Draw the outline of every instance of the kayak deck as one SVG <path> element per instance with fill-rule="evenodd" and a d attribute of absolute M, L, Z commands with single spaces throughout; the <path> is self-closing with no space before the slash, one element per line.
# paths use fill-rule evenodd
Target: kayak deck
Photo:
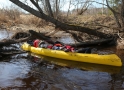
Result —
<path fill-rule="evenodd" d="M 101 55 L 97 54 L 93 54 L 79 53 L 69 52 L 65 52 L 61 50 L 55 50 L 40 48 L 36 48 L 32 46 L 28 45 L 30 44 L 25 43 L 22 45 L 22 49 L 26 51 L 30 51 L 30 52 L 46 56 L 57 58 L 68 60 L 83 62 L 91 63 L 100 64 L 106 65 L 117 66 L 122 66 L 122 63 L 120 58 L 115 54 Z"/>

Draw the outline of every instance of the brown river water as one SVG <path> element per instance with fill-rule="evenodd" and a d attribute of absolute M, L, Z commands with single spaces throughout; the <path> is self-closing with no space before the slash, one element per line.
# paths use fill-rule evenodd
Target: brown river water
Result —
<path fill-rule="evenodd" d="M 0 90 L 124 90 L 124 67 L 117 67 L 101 65 L 92 64 L 76 62 L 72 61 L 73 62 L 60 59 L 52 58 L 43 56 L 39 56 L 29 53 L 23 53 L 21 54 L 17 54 L 5 57 L 4 58 L 0 60 Z M 123 63 L 124 60 L 124 50 L 116 51 L 115 47 L 110 47 L 108 48 L 103 49 L 103 53 L 105 51 L 111 51 L 115 52 L 121 59 Z M 3 31 L 1 35 L 0 33 L 0 36 L 2 40 Z"/>

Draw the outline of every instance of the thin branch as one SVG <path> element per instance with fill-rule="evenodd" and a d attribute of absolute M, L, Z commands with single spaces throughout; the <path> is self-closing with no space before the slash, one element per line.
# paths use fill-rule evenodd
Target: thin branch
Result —
<path fill-rule="evenodd" d="M 108 0 L 106 0 L 107 6 L 112 12 L 116 20 L 116 22 L 119 28 L 121 28 L 121 25 L 119 21 L 118 17 L 117 13 L 118 14 L 115 10 L 111 8 L 108 2 Z"/>
<path fill-rule="evenodd" d="M 42 9 L 40 7 L 37 2 L 33 1 L 35 0 L 29 0 L 33 3 L 31 4 L 34 4 L 37 9 L 42 13 L 43 13 Z"/>

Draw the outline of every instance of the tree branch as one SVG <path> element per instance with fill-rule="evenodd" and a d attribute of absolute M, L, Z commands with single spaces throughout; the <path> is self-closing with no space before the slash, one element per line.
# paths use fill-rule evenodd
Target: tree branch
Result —
<path fill-rule="evenodd" d="M 115 18 L 117 24 L 120 29 L 121 27 L 121 25 L 118 18 L 117 12 L 113 10 L 110 6 L 108 2 L 108 0 L 106 0 L 107 6 L 112 12 Z"/>
<path fill-rule="evenodd" d="M 68 30 L 72 30 L 82 32 L 84 32 L 88 34 L 97 36 L 102 38 L 115 37 L 113 35 L 109 36 L 108 35 L 108 34 L 103 33 L 96 30 L 95 30 L 85 27 L 78 26 L 72 25 L 67 24 L 59 21 L 47 15 L 46 15 L 41 11 L 39 12 L 28 6 L 18 0 L 9 0 L 20 7 L 25 10 L 38 17 L 50 22 L 56 25 L 56 28 L 59 28 L 63 30 L 64 31 Z"/>

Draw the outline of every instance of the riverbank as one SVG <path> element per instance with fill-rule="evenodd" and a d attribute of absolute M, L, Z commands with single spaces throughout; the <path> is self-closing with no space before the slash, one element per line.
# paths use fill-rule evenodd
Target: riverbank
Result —
<path fill-rule="evenodd" d="M 16 32 L 23 31 L 34 30 L 34 31 L 43 33 L 47 35 L 47 36 L 59 38 L 63 37 L 68 36 L 72 38 L 72 37 L 71 33 L 68 33 L 59 29 L 55 28 L 55 27 L 52 23 L 48 22 L 47 22 L 36 17 L 32 15 L 20 15 L 19 18 L 18 18 L 14 20 L 9 20 L 7 21 L 6 19 L 6 22 L 0 21 L 1 22 L 0 27 L 1 29 L 5 29 L 11 32 Z M 91 28 L 94 29 L 99 28 L 99 32 L 100 31 L 104 33 L 111 34 L 117 34 L 118 32 L 118 28 L 117 30 L 116 24 L 112 16 L 98 15 L 96 17 L 94 16 L 78 16 L 74 18 L 73 16 L 68 18 L 68 22 L 69 21 L 72 23 L 70 24 L 79 25 L 85 27 Z M 75 34 L 81 36 L 82 40 L 85 41 L 98 39 L 99 38 L 89 35 L 88 35 L 85 33 L 80 34 L 79 32 L 71 31 L 70 29 L 70 32 L 77 33 Z M 124 47 L 124 39 L 123 41 L 124 36 L 123 33 L 119 33 L 119 37 L 120 37 L 117 42 L 118 43 L 117 45 L 117 49 L 123 49 Z"/>
<path fill-rule="evenodd" d="M 57 28 L 55 28 L 55 27 L 52 23 L 48 22 L 45 21 L 34 16 L 29 14 L 30 15 L 26 15 L 25 14 L 18 16 L 18 18 L 14 20 L 8 20 L 10 19 L 3 21 L 3 18 L 0 22 L 1 23 L 0 26 L 1 29 L 5 29 L 13 32 L 23 31 L 32 30 L 39 32 L 46 33 L 46 34 L 51 36 L 54 37 L 60 37 L 64 35 L 67 35 L 72 36 L 69 32 L 71 33 L 71 32 L 75 33 L 80 36 L 82 36 L 83 39 L 81 40 L 87 40 L 88 38 L 90 39 L 88 40 L 93 39 L 94 36 L 92 36 L 92 38 L 90 38 L 90 36 L 85 33 L 79 34 L 81 33 L 70 30 L 67 34 L 67 32 L 64 32 L 64 31 Z M 96 17 L 94 16 L 80 16 L 80 15 L 75 17 L 73 16 L 67 18 L 69 19 L 64 22 L 67 23 L 68 23 L 68 20 L 70 24 L 74 25 L 83 26 L 81 27 L 86 27 L 94 29 L 99 28 L 99 32 L 100 31 L 104 33 L 110 34 L 112 33 L 116 33 L 116 30 L 109 30 L 112 28 L 107 28 L 113 25 L 114 26 L 115 26 L 115 22 L 113 20 L 111 16 L 107 16 L 101 15 Z"/>

